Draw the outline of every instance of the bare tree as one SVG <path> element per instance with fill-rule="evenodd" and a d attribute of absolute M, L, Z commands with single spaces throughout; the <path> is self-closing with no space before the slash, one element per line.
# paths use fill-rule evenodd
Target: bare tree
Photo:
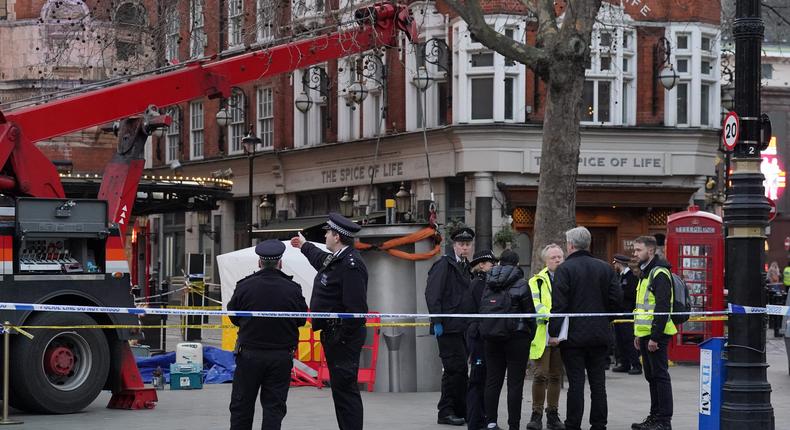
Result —
<path fill-rule="evenodd" d="M 543 138 L 541 150 L 538 197 L 534 228 L 533 249 L 538 249 L 548 243 L 562 238 L 564 231 L 575 225 L 576 187 L 580 149 L 580 124 L 583 86 L 585 79 L 585 61 L 590 52 L 591 36 L 598 12 L 601 6 L 601 0 L 568 0 L 564 2 L 556 2 L 552 0 L 521 0 L 534 17 L 537 28 L 537 44 L 533 46 L 512 39 L 494 29 L 487 23 L 479 0 L 446 0 L 450 7 L 464 19 L 477 40 L 489 48 L 508 58 L 522 63 L 535 72 L 546 85 L 547 99 L 543 127 Z M 532 265 L 534 271 L 543 266 L 538 252 L 533 252 Z"/>

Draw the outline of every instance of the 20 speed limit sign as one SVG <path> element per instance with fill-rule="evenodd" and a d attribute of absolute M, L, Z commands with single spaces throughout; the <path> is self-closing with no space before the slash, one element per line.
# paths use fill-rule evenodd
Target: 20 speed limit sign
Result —
<path fill-rule="evenodd" d="M 722 139 L 724 146 L 727 151 L 733 151 L 739 139 L 740 133 L 740 123 L 738 115 L 735 112 L 731 111 L 725 116 L 722 133 Z"/>

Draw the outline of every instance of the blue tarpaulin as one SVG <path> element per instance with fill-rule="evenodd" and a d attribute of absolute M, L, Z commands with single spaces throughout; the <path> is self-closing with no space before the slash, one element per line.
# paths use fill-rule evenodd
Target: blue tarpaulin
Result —
<path fill-rule="evenodd" d="M 203 375 L 205 384 L 216 384 L 232 381 L 236 365 L 233 353 L 215 347 L 203 346 Z M 175 352 L 168 353 L 149 357 L 137 357 L 136 361 L 144 383 L 151 383 L 154 370 L 158 367 L 160 367 L 165 377 L 165 383 L 169 383 L 170 364 L 175 363 Z"/>

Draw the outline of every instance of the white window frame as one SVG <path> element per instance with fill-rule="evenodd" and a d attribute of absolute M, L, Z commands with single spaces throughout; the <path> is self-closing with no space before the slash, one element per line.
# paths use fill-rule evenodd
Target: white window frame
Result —
<path fill-rule="evenodd" d="M 177 8 L 172 8 L 165 14 L 165 58 L 168 63 L 173 63 L 178 61 L 179 53 L 179 45 L 180 31 L 179 14 Z"/>
<path fill-rule="evenodd" d="M 585 70 L 586 81 L 594 81 L 593 95 L 594 104 L 592 121 L 581 120 L 581 124 L 588 125 L 599 125 L 628 126 L 636 124 L 636 70 L 638 66 L 638 40 L 633 20 L 618 6 L 606 5 L 599 10 L 598 20 L 593 28 L 590 50 L 590 67 Z M 599 115 L 600 97 L 600 82 L 608 81 L 610 86 L 609 97 L 609 121 L 600 121 Z M 610 33 L 610 42 L 608 46 L 601 43 L 601 33 Z M 602 65 L 602 57 L 610 58 L 610 64 L 608 69 L 604 69 Z M 628 62 L 628 70 L 624 70 L 623 63 Z M 624 40 L 628 38 L 629 46 L 625 47 Z"/>
<path fill-rule="evenodd" d="M 256 42 L 263 43 L 273 41 L 275 38 L 276 13 L 277 7 L 276 3 L 271 0 L 256 0 L 256 7 L 257 11 L 256 16 Z"/>
<path fill-rule="evenodd" d="M 259 87 L 256 91 L 257 108 L 256 110 L 258 126 L 257 127 L 258 137 L 262 140 L 258 149 L 265 150 L 273 149 L 274 129 L 274 91 L 272 87 Z"/>
<path fill-rule="evenodd" d="M 238 154 L 243 153 L 243 146 L 241 141 L 246 133 L 246 121 L 245 114 L 246 98 L 244 93 L 240 91 L 234 91 L 229 98 L 227 107 L 230 114 L 230 119 L 227 130 L 229 154 Z"/>
<path fill-rule="evenodd" d="M 717 55 L 719 51 L 719 27 L 702 23 L 678 23 L 669 25 L 665 31 L 665 36 L 669 41 L 672 47 L 672 55 L 670 60 L 675 66 L 679 59 L 688 59 L 689 63 L 688 72 L 684 73 L 678 71 L 679 79 L 678 83 L 685 83 L 689 85 L 687 110 L 688 114 L 688 120 L 685 124 L 679 122 L 677 106 L 678 94 L 677 86 L 671 90 L 666 92 L 665 103 L 665 121 L 666 126 L 685 127 L 719 128 L 720 96 L 721 87 L 720 80 L 720 68 L 718 64 Z M 678 38 L 682 35 L 688 35 L 688 49 L 678 49 Z M 708 103 L 708 123 L 702 123 L 701 118 L 702 107 L 701 103 Z M 702 37 L 710 38 L 710 51 L 702 51 Z M 710 85 L 708 100 L 702 101 L 702 85 Z M 702 61 L 709 61 L 711 65 L 710 73 L 706 74 L 702 73 Z M 659 91 L 664 90 L 659 86 Z"/>
<path fill-rule="evenodd" d="M 458 41 L 452 48 L 453 79 L 452 108 L 454 123 L 488 123 L 492 122 L 523 123 L 526 117 L 527 103 L 525 91 L 526 85 L 526 66 L 520 63 L 511 61 L 495 52 L 493 66 L 473 67 L 471 61 L 473 55 L 489 50 L 482 44 L 473 40 L 465 22 L 460 21 L 453 24 L 453 40 Z M 493 119 L 472 119 L 472 83 L 475 79 L 493 77 Z M 485 20 L 497 31 L 503 34 L 508 34 L 512 31 L 513 39 L 521 41 L 526 41 L 524 20 L 510 15 L 488 15 Z M 505 78 L 513 78 L 512 118 L 506 118 Z"/>
<path fill-rule="evenodd" d="M 179 146 L 181 138 L 181 111 L 176 107 L 168 110 L 168 114 L 172 120 L 171 124 L 167 129 L 165 136 L 165 160 L 168 164 L 173 161 L 180 159 Z"/>
<path fill-rule="evenodd" d="M 232 48 L 242 46 L 244 42 L 243 26 L 244 22 L 244 0 L 228 0 L 228 18 L 227 22 L 228 36 L 228 48 Z"/>
<path fill-rule="evenodd" d="M 205 31 L 204 0 L 190 0 L 190 58 L 200 58 L 205 55 L 206 35 Z"/>
<path fill-rule="evenodd" d="M 323 135 L 323 128 L 321 112 L 322 107 L 328 110 L 327 101 L 319 92 L 310 88 L 304 88 L 302 82 L 302 76 L 306 73 L 307 69 L 294 71 L 292 75 L 293 79 L 292 84 L 295 100 L 303 91 L 309 96 L 312 101 L 311 107 L 307 112 L 303 113 L 294 107 L 294 147 L 303 147 L 316 145 L 322 143 Z M 313 66 L 316 67 L 326 68 L 326 64 Z"/>
<path fill-rule="evenodd" d="M 205 116 L 204 105 L 202 101 L 196 101 L 189 104 L 190 114 L 190 159 L 195 160 L 204 159 L 205 141 L 205 135 L 204 131 L 205 123 Z"/>

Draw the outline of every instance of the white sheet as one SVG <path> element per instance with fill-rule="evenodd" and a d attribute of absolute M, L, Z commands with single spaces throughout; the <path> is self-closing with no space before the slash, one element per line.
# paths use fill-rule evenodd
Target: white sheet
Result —
<path fill-rule="evenodd" d="M 258 257 L 254 250 L 254 246 L 217 256 L 217 261 L 220 277 L 222 308 L 226 309 L 238 281 L 258 270 Z M 282 259 L 284 273 L 293 276 L 293 280 L 301 285 L 303 294 L 309 304 L 314 279 L 317 272 L 302 254 L 300 250 L 292 247 L 289 241 L 282 241 L 287 247 Z M 312 243 L 326 252 L 326 246 L 322 243 Z"/>

